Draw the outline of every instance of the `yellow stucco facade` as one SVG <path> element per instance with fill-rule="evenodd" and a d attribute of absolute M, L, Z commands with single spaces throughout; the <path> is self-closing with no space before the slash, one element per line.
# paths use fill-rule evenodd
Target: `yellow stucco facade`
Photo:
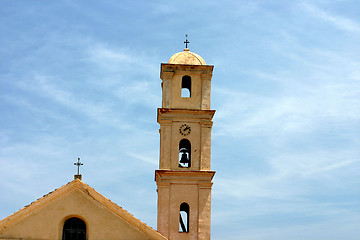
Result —
<path fill-rule="evenodd" d="M 166 238 L 106 198 L 89 186 L 78 179 L 76 179 L 66 185 L 48 194 L 10 216 L 0 221 L 0 239 L 45 240 L 51 240 L 62 239 L 64 222 L 71 217 L 75 217 L 84 221 L 86 225 L 86 239 L 94 240 L 136 239 L 147 240 L 154 239 L 165 240 Z"/>
<path fill-rule="evenodd" d="M 213 66 L 207 65 L 200 56 L 189 51 L 189 49 L 184 49 L 184 51 L 173 55 L 167 64 L 161 64 L 162 94 L 162 108 L 158 108 L 158 116 L 157 120 L 160 125 L 160 157 L 159 170 L 156 171 L 155 178 L 158 188 L 158 221 L 157 228 L 160 233 L 169 239 L 180 240 L 187 240 L 194 239 L 209 240 L 211 227 L 211 197 L 212 179 L 215 173 L 211 168 L 211 139 L 212 119 L 215 111 L 210 109 L 210 97 Z"/>
<path fill-rule="evenodd" d="M 80 180 L 82 175 L 76 175 L 74 180 L 37 200 L 6 218 L 0 221 L 0 239 L 45 240 L 77 239 L 96 240 L 151 240 L 209 240 L 211 225 L 211 197 L 212 179 L 215 173 L 211 168 L 211 139 L 212 119 L 215 111 L 210 109 L 210 101 L 211 81 L 213 66 L 207 65 L 201 57 L 185 48 L 184 51 L 177 53 L 171 57 L 168 63 L 161 64 L 162 108 L 158 109 L 158 122 L 160 126 L 160 150 L 159 169 L 155 171 L 155 180 L 157 184 L 158 200 L 158 218 L 157 231 L 148 226 Z M 68 222 L 81 230 L 73 230 L 85 235 L 81 238 L 64 237 L 66 231 L 71 236 L 72 228 L 65 230 Z M 81 222 L 80 226 L 76 226 L 75 221 Z"/>

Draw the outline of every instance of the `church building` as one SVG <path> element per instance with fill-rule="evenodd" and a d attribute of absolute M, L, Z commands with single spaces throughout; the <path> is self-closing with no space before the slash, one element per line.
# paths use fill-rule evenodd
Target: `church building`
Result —
<path fill-rule="evenodd" d="M 206 64 L 203 58 L 189 50 L 186 45 L 184 51 L 174 54 L 167 63 L 161 63 L 162 107 L 157 110 L 157 120 L 160 126 L 160 146 L 159 169 L 155 171 L 155 179 L 157 186 L 158 201 L 157 210 L 157 231 L 140 221 L 128 212 L 99 193 L 81 180 L 81 175 L 75 175 L 74 180 L 44 196 L 4 219 L 0 221 L 0 239 L 25 240 L 126 240 L 134 239 L 141 240 L 209 240 L 211 228 L 211 199 L 212 179 L 215 173 L 211 168 L 211 140 L 212 120 L 215 110 L 210 109 L 211 82 L 213 66 Z"/>

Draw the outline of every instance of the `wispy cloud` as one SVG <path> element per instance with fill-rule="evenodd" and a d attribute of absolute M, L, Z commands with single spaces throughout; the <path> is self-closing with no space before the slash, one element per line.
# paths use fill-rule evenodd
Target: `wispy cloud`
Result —
<path fill-rule="evenodd" d="M 217 191 L 220 196 L 226 196 L 240 200 L 253 199 L 271 199 L 292 200 L 304 198 L 313 192 L 317 188 L 322 189 L 323 193 L 326 191 L 331 192 L 335 189 L 339 192 L 351 193 L 351 186 L 346 186 L 341 184 L 341 179 L 355 175 L 360 169 L 359 151 L 354 151 L 336 150 L 324 152 L 315 150 L 304 153 L 279 153 L 271 157 L 268 162 L 269 166 L 268 172 L 256 173 L 250 173 L 239 177 L 223 178 L 226 176 L 221 176 L 216 179 L 218 187 Z M 316 182 L 317 186 L 312 189 L 307 185 L 312 182 Z M 324 187 L 329 189 L 325 191 Z"/>
<path fill-rule="evenodd" d="M 212 101 L 215 114 L 212 143 L 212 164 L 215 174 L 212 200 L 212 239 L 291 239 L 295 240 L 332 239 L 359 239 L 359 183 L 360 70 L 357 38 L 360 31 L 359 19 L 356 14 L 357 0 L 337 1 L 322 0 L 284 1 L 210 1 L 157 3 L 153 1 L 110 1 L 100 4 L 95 2 L 61 0 L 56 2 L 8 1 L 0 13 L 7 24 L 1 25 L 0 32 L 7 38 L 0 38 L 3 60 L 0 68 L 1 102 L 0 163 L 0 215 L 5 217 L 26 204 L 72 179 L 75 169 L 73 163 L 79 156 L 84 163 L 82 167 L 83 179 L 97 190 L 141 219 L 147 218 L 156 227 L 156 185 L 153 180 L 158 161 L 159 138 L 156 120 L 156 108 L 161 106 L 161 91 L 158 65 L 183 48 L 183 34 L 189 34 L 190 48 L 204 57 L 207 63 L 215 65 L 212 87 Z"/>
<path fill-rule="evenodd" d="M 360 81 L 359 64 L 351 57 L 337 53 L 320 49 L 307 48 L 292 41 L 291 50 L 283 52 L 288 61 L 296 65 L 296 69 L 291 69 L 275 71 L 271 69 L 267 71 L 254 70 L 248 72 L 251 77 L 261 82 L 262 86 L 258 91 L 246 92 L 246 90 L 229 89 L 217 86 L 213 91 L 215 97 L 221 99 L 219 109 L 216 115 L 218 130 L 214 134 L 229 134 L 235 136 L 245 134 L 266 134 L 300 132 L 311 132 L 338 123 L 337 127 L 355 123 L 360 120 Z M 264 96 L 263 91 L 267 88 L 271 89 Z M 283 50 L 287 48 L 283 46 Z"/>
<path fill-rule="evenodd" d="M 125 52 L 125 49 L 120 49 L 116 50 L 103 46 L 97 46 L 95 45 L 89 49 L 90 59 L 88 59 L 92 61 L 104 68 L 120 71 L 126 66 L 124 65 L 134 64 L 137 62 L 135 56 L 130 55 Z"/>
<path fill-rule="evenodd" d="M 129 128 L 131 126 L 122 121 L 120 116 L 112 117 L 113 113 L 110 106 L 107 104 L 99 102 L 94 102 L 93 100 L 81 98 L 81 94 L 76 94 L 73 91 L 65 90 L 64 87 L 57 85 L 58 80 L 60 80 L 56 77 L 37 74 L 29 81 L 23 81 L 18 83 L 19 87 L 26 91 L 30 91 L 34 93 L 39 96 L 42 96 L 63 106 L 79 113 L 82 113 L 95 120 L 118 128 Z"/>
<path fill-rule="evenodd" d="M 158 63 L 154 59 L 154 58 L 133 49 L 123 48 L 118 48 L 109 46 L 102 44 L 97 43 L 93 43 L 88 45 L 88 50 L 89 60 L 95 63 L 96 65 L 105 69 L 111 70 L 119 72 L 124 72 L 124 70 L 132 70 L 136 71 L 140 68 L 143 70 L 140 72 L 135 72 L 135 73 L 151 75 L 156 73 L 158 70 Z"/>
<path fill-rule="evenodd" d="M 153 165 L 158 165 L 158 161 L 157 156 L 156 158 L 157 153 L 152 156 L 151 156 L 148 154 L 147 153 L 143 154 L 138 153 L 134 152 L 129 152 L 128 155 L 133 158 L 136 159 L 137 159 L 144 162 L 149 163 Z"/>
<path fill-rule="evenodd" d="M 345 17 L 329 13 L 308 2 L 303 2 L 302 4 L 301 2 L 301 7 L 307 12 L 313 16 L 323 20 L 331 24 L 335 27 L 342 30 L 350 32 L 360 32 L 360 23 Z"/>
<path fill-rule="evenodd" d="M 282 154 L 278 156 L 271 158 L 270 162 L 272 167 L 277 173 L 279 177 L 287 177 L 296 176 L 304 178 L 320 178 L 326 176 L 327 178 L 329 172 L 334 171 L 338 171 L 342 168 L 346 168 L 351 169 L 353 165 L 353 167 L 360 167 L 360 161 L 357 157 L 360 153 L 360 151 L 356 152 L 340 151 L 332 151 L 331 150 L 324 152 L 323 151 L 317 152 L 311 151 L 307 152 L 288 154 Z"/>
<path fill-rule="evenodd" d="M 320 216 L 309 214 L 306 218 L 302 215 L 297 215 L 293 219 L 298 219 L 297 223 L 293 222 L 289 216 L 275 215 L 275 214 L 270 217 L 266 215 L 263 215 L 258 218 L 248 218 L 243 221 L 231 221 L 231 216 L 220 216 L 229 220 L 226 225 L 221 226 L 225 230 L 237 229 L 230 234 L 217 235 L 218 230 L 216 228 L 214 239 L 226 239 L 237 240 L 239 235 L 245 239 L 254 240 L 281 239 L 288 239 L 290 235 L 292 240 L 314 239 L 356 239 L 356 235 L 353 234 L 358 232 L 359 224 L 358 225 L 359 217 L 347 211 L 340 211 L 333 214 L 325 214 Z M 323 213 L 329 210 L 331 208 L 326 208 L 313 206 L 309 211 L 318 209 Z M 266 226 L 258 225 L 259 219 L 265 219 L 270 223 Z M 295 212 L 298 206 L 298 205 L 294 204 L 292 207 Z M 313 221 L 313 219 L 319 219 L 319 218 L 323 220 Z M 268 209 L 274 206 L 267 206 Z M 281 211 L 281 206 L 277 210 Z M 215 220 L 218 216 L 214 216 Z M 280 222 L 282 224 L 276 224 Z"/>
<path fill-rule="evenodd" d="M 109 90 L 113 92 L 114 96 L 121 100 L 126 104 L 139 104 L 154 108 L 161 102 L 160 82 L 157 74 L 159 66 L 153 58 L 147 55 L 125 49 L 118 49 L 110 46 L 98 45 L 93 46 L 89 46 L 89 61 L 95 64 L 103 73 L 103 75 L 107 75 L 107 70 L 116 72 L 117 73 L 110 78 L 106 78 L 106 80 L 100 83 L 104 86 L 109 86 Z M 141 72 L 137 70 L 142 69 Z M 133 79 L 130 82 L 129 79 Z M 137 78 L 136 80 L 132 78 Z"/>

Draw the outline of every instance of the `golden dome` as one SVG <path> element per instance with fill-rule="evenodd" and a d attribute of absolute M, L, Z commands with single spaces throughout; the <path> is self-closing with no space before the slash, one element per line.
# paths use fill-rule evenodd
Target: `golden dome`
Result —
<path fill-rule="evenodd" d="M 179 52 L 175 54 L 169 59 L 168 63 L 171 64 L 177 64 L 196 65 L 206 65 L 206 64 L 203 58 L 197 54 L 192 52 L 187 48 L 185 48 L 183 52 Z"/>

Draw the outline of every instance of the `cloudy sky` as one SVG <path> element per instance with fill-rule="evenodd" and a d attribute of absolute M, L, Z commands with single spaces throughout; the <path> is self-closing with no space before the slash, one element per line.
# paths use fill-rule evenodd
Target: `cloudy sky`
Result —
<path fill-rule="evenodd" d="M 165 63 L 175 53 L 183 50 L 185 34 L 189 35 L 189 48 L 203 57 L 208 64 L 215 66 L 212 82 L 212 107 L 215 111 L 212 144 L 212 168 L 217 172 L 214 179 L 212 209 L 212 239 L 223 240 L 247 239 L 254 240 L 320 240 L 360 240 L 360 2 L 356 0 L 301 0 L 297 1 L 275 0 L 192 1 L 74 0 L 0 0 L 0 196 L 0 220 L 38 198 L 72 180 L 76 169 L 73 164 L 79 156 L 84 164 L 81 170 L 83 181 L 149 225 L 156 229 L 156 186 L 153 172 L 158 168 L 159 138 L 156 109 L 161 106 L 160 63 Z"/>

